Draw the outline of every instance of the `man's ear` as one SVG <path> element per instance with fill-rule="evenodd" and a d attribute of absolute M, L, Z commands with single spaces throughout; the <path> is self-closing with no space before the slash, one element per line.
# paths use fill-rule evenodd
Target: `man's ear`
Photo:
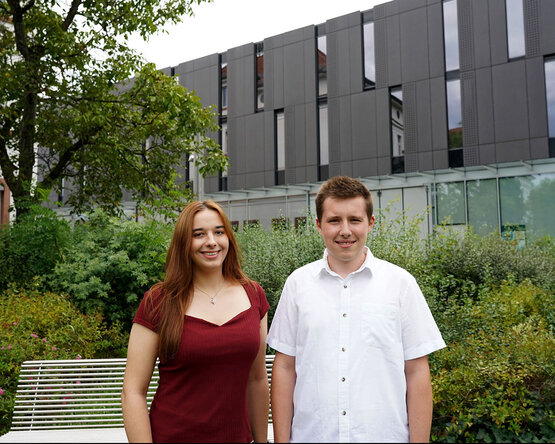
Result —
<path fill-rule="evenodd" d="M 321 233 L 321 226 L 319 221 L 318 218 L 315 218 L 316 226 L 319 232 Z"/>
<path fill-rule="evenodd" d="M 372 230 L 373 227 L 375 222 L 375 217 L 376 216 L 372 215 L 370 220 L 369 223 L 369 231 Z"/>

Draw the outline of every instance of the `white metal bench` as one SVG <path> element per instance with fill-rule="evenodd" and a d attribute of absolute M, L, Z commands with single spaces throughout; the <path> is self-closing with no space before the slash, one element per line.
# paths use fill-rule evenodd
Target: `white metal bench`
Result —
<path fill-rule="evenodd" d="M 121 407 L 121 393 L 126 362 L 125 358 L 107 359 L 55 360 L 33 361 L 25 361 L 21 366 L 10 432 L 0 437 L 0 442 L 128 442 L 123 426 L 123 419 Z M 158 382 L 158 370 L 156 366 L 147 394 L 147 402 L 149 406 L 156 390 Z M 266 355 L 266 366 L 270 383 L 274 355 Z M 270 410 L 268 433 L 269 439 L 273 438 L 272 418 Z"/>

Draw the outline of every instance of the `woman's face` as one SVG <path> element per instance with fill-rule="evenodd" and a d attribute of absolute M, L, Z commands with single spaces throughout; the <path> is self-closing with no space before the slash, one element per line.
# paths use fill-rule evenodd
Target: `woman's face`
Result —
<path fill-rule="evenodd" d="M 223 220 L 215 210 L 205 209 L 195 215 L 193 221 L 191 252 L 193 264 L 197 270 L 208 271 L 213 271 L 221 269 L 229 248 L 229 239 L 225 231 Z"/>

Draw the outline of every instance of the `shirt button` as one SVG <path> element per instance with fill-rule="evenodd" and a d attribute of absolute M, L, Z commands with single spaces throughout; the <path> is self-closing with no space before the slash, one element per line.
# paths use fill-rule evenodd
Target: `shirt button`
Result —
<path fill-rule="evenodd" d="M 341 413 L 344 417 L 347 413 L 346 411 L 342 411 Z"/>
<path fill-rule="evenodd" d="M 345 382 L 345 377 L 342 377 L 341 380 L 341 382 Z"/>
<path fill-rule="evenodd" d="M 344 318 L 347 317 L 347 313 L 343 313 L 343 315 L 342 315 Z"/>
<path fill-rule="evenodd" d="M 345 288 L 348 288 L 348 286 L 349 285 L 345 284 L 344 283 L 343 288 L 347 289 Z"/>

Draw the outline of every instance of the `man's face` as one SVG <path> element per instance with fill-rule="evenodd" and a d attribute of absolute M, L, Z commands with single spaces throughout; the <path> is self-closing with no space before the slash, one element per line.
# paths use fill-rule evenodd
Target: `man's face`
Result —
<path fill-rule="evenodd" d="M 317 227 L 324 240 L 328 253 L 328 260 L 330 268 L 343 277 L 356 270 L 361 266 L 365 259 L 364 247 L 369 233 L 374 223 L 374 216 L 369 220 L 367 215 L 365 202 L 363 196 L 346 199 L 326 198 L 323 204 L 322 220 L 316 220 Z"/>

